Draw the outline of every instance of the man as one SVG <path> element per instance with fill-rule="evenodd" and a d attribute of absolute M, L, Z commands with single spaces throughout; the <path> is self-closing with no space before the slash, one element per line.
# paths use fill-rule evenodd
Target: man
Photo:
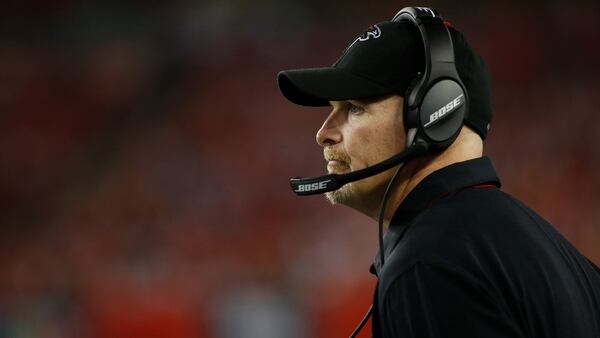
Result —
<path fill-rule="evenodd" d="M 431 70 L 429 50 L 436 50 L 435 41 L 427 41 L 417 19 L 383 22 L 371 27 L 354 41 L 332 67 L 282 71 L 279 75 L 278 82 L 283 95 L 294 103 L 310 106 L 330 105 L 332 109 L 315 137 L 323 149 L 329 175 L 323 180 L 313 179 L 307 185 L 292 181 L 297 193 L 317 191 L 341 177 L 359 171 L 364 173 L 390 157 L 416 147 L 425 138 L 422 134 L 429 124 L 446 123 L 462 106 L 466 111 L 462 123 L 441 147 L 423 147 L 419 155 L 406 160 L 396 179 L 393 168 L 329 190 L 325 195 L 331 203 L 345 205 L 384 223 L 388 230 L 372 270 L 379 278 L 374 298 L 372 329 L 373 337 L 487 337 L 557 337 L 600 338 L 600 272 L 548 223 L 519 201 L 500 190 L 500 182 L 489 158 L 482 157 L 483 141 L 487 136 L 491 120 L 490 88 L 488 71 L 482 59 L 468 44 L 461 33 L 450 27 L 444 30 L 450 39 L 459 79 L 453 80 L 467 90 L 445 105 L 420 115 L 422 120 L 416 137 L 407 126 L 413 119 L 406 112 L 416 82 Z M 416 8 L 411 13 L 425 12 L 436 20 L 438 15 L 429 9 Z"/>

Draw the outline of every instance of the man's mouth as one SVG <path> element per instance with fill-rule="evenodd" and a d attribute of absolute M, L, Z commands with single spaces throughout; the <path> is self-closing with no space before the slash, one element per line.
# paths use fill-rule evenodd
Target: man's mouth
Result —
<path fill-rule="evenodd" d="M 346 154 L 339 150 L 336 150 L 332 148 L 326 147 L 324 150 L 324 157 L 327 163 L 327 170 L 329 174 L 335 173 L 336 174 L 340 174 L 352 171 L 349 164 L 350 163 L 350 159 Z"/>

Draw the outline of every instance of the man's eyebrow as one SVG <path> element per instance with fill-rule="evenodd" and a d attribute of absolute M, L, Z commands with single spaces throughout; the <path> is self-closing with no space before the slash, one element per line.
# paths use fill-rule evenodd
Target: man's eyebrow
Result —
<path fill-rule="evenodd" d="M 380 98 L 362 98 L 360 99 L 352 99 L 338 100 L 334 100 L 328 101 L 329 105 L 333 107 L 335 102 L 336 103 L 341 105 L 346 104 L 353 104 L 355 103 L 362 106 L 367 105 L 374 102 L 378 100 Z"/>
<path fill-rule="evenodd" d="M 347 101 L 351 103 L 353 102 L 357 103 L 362 106 L 367 105 L 376 101 L 377 100 L 365 98 L 360 98 L 362 99 L 351 99 Z"/>
<path fill-rule="evenodd" d="M 347 103 L 351 104 L 356 103 L 362 106 L 368 105 L 386 98 L 387 98 L 394 95 L 392 94 L 388 94 L 390 95 L 384 95 L 372 97 L 361 98 L 357 98 L 341 100 L 330 100 L 328 101 L 329 105 L 333 107 L 333 103 L 336 102 L 342 104 Z"/>
<path fill-rule="evenodd" d="M 346 101 L 353 102 L 355 102 L 361 105 L 368 105 L 378 101 L 386 99 L 394 95 L 392 94 L 387 94 L 389 95 L 384 95 L 371 97 L 352 99 Z"/>

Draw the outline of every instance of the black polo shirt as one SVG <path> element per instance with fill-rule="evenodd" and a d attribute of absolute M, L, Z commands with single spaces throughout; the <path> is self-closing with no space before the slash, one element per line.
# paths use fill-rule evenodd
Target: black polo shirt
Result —
<path fill-rule="evenodd" d="M 382 269 L 378 256 L 372 269 L 379 277 L 374 299 L 372 328 L 374 337 L 431 338 L 455 337 L 468 338 L 523 337 L 600 338 L 600 271 L 571 245 L 554 227 L 520 202 L 499 189 L 500 183 L 490 160 L 484 157 L 448 166 L 429 175 L 408 195 L 395 212 L 384 240 L 385 262 Z"/>

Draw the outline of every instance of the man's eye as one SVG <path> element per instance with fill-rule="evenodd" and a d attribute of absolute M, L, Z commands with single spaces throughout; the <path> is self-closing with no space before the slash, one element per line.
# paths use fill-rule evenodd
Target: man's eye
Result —
<path fill-rule="evenodd" d="M 352 114 L 357 114 L 362 112 L 364 108 L 351 104 L 348 111 Z"/>

